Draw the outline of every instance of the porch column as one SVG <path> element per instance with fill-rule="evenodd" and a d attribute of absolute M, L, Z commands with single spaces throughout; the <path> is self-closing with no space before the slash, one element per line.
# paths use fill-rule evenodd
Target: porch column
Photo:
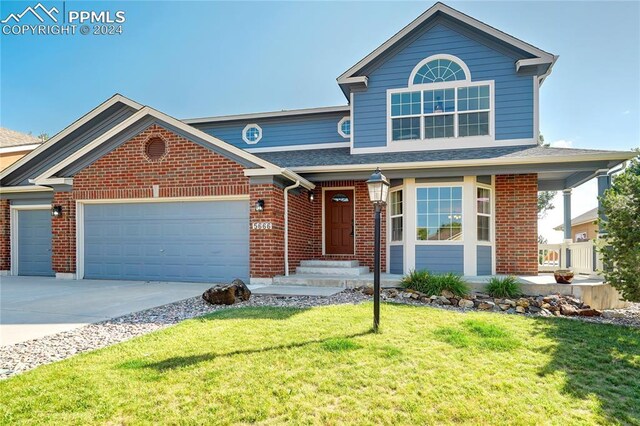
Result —
<path fill-rule="evenodd" d="M 601 199 L 604 195 L 605 191 L 610 188 L 611 184 L 611 176 L 608 175 L 606 171 L 600 173 L 597 177 L 598 193 L 598 218 L 601 220 L 606 220 L 606 216 L 602 210 L 602 203 Z M 598 227 L 598 234 L 602 236 L 605 232 Z"/>
<path fill-rule="evenodd" d="M 563 242 L 565 246 L 564 255 L 564 266 L 560 267 L 570 267 L 571 265 L 570 249 L 566 246 L 572 242 L 571 217 L 571 197 L 572 189 L 564 189 L 563 192 L 563 198 L 564 220 L 563 229 L 564 227 L 564 240 Z"/>

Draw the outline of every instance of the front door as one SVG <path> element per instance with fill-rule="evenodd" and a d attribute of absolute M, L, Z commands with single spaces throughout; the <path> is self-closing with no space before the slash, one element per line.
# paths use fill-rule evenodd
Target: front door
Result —
<path fill-rule="evenodd" d="M 354 254 L 354 190 L 329 190 L 325 192 L 325 254 Z"/>

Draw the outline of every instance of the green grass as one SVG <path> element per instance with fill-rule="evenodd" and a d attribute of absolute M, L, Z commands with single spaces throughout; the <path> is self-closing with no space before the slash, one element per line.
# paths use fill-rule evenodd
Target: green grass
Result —
<path fill-rule="evenodd" d="M 640 330 L 551 318 L 531 318 L 475 312 L 465 314 L 431 308 L 388 304 L 381 305 L 381 334 L 371 334 L 372 304 L 323 307 L 303 310 L 282 308 L 246 308 L 225 310 L 120 344 L 42 367 L 0 382 L 0 424 L 212 424 L 247 423 L 280 424 L 432 424 L 436 423 L 501 424 L 640 424 Z"/>
<path fill-rule="evenodd" d="M 522 294 L 521 287 L 516 277 L 510 276 L 505 277 L 492 277 L 487 284 L 485 291 L 490 295 L 497 298 L 514 298 Z"/>
<path fill-rule="evenodd" d="M 469 293 L 470 288 L 467 282 L 461 276 L 450 273 L 444 274 L 433 274 L 425 270 L 412 270 L 410 273 L 404 276 L 401 282 L 403 287 L 424 293 L 429 296 L 435 295 L 439 296 L 445 290 L 449 291 L 456 296 L 461 297 Z"/>

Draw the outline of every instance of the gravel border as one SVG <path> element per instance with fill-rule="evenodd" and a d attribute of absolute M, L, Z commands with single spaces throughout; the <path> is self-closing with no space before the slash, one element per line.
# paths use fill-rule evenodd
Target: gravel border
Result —
<path fill-rule="evenodd" d="M 12 345 L 0 346 L 0 380 L 42 365 L 62 360 L 77 354 L 113 345 L 178 323 L 186 319 L 192 318 L 220 310 L 262 306 L 308 308 L 307 307 L 347 304 L 358 304 L 372 299 L 358 290 L 346 290 L 329 297 L 313 296 L 281 296 L 253 295 L 249 301 L 229 306 L 210 305 L 199 296 L 91 324 L 75 329 Z M 620 316 L 616 318 L 594 317 L 561 317 L 573 320 L 597 323 L 613 324 L 640 328 L 640 304 L 632 304 L 629 308 L 614 311 Z M 464 309 L 459 307 L 428 304 L 409 298 L 398 297 L 389 299 L 383 294 L 382 301 L 462 312 L 478 311 L 474 309 Z M 538 315 L 526 313 L 525 316 L 533 317 Z M 506 314 L 506 312 L 492 312 Z"/>

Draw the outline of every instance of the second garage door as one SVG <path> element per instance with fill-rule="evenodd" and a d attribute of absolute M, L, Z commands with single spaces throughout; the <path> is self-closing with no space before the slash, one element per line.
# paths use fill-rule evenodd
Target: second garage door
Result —
<path fill-rule="evenodd" d="M 235 278 L 248 279 L 249 273 L 249 206 L 247 201 L 198 201 L 194 202 L 172 202 L 88 204 L 84 206 L 84 278 L 105 279 L 202 282 L 228 282 Z"/>

